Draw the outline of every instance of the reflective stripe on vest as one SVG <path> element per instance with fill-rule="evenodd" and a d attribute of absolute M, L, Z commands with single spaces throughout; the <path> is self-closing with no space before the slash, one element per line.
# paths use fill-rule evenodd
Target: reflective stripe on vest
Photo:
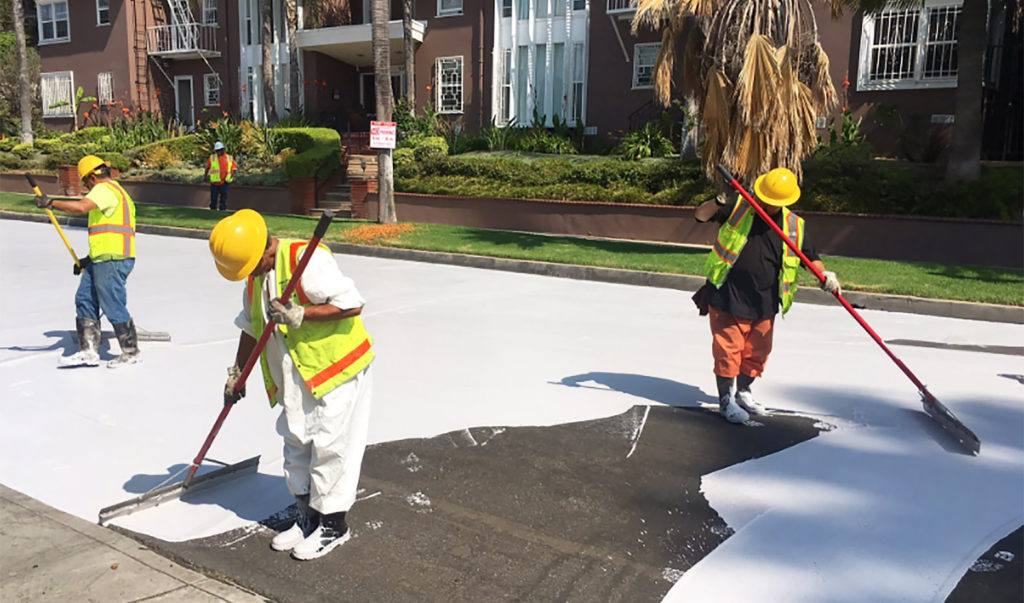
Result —
<path fill-rule="evenodd" d="M 130 197 L 120 184 L 114 181 L 97 183 L 96 187 L 103 186 L 115 195 L 118 199 L 118 204 L 113 214 L 108 218 L 98 209 L 90 210 L 88 227 L 89 237 L 90 257 L 97 258 L 105 255 L 129 258 L 135 257 L 135 211 L 134 204 Z"/>
<path fill-rule="evenodd" d="M 221 182 L 219 157 L 216 153 L 210 156 L 210 182 L 216 184 Z M 234 162 L 232 156 L 225 154 L 224 156 L 227 163 L 225 182 L 230 183 L 233 181 L 233 174 L 232 169 L 234 166 Z"/>
<path fill-rule="evenodd" d="M 705 266 L 705 276 L 714 286 L 719 287 L 724 283 L 729 272 L 745 245 L 755 217 L 752 207 L 745 200 L 740 199 L 729 218 L 721 227 L 712 250 L 708 255 Z M 789 247 L 783 243 L 782 265 L 779 276 L 779 292 L 783 315 L 790 309 L 797 286 L 796 279 L 801 260 Z M 783 211 L 783 233 L 801 249 L 804 235 L 804 220 L 784 206 Z"/>
<path fill-rule="evenodd" d="M 375 357 L 372 347 L 372 339 L 366 331 L 360 316 L 341 320 L 322 322 L 306 321 L 297 329 L 290 329 L 280 324 L 278 328 L 296 369 L 314 397 L 319 398 L 353 377 L 369 365 Z M 279 296 L 286 286 L 308 242 L 280 240 L 275 262 L 276 285 L 275 292 Z M 250 303 L 253 328 L 258 339 L 266 325 L 263 313 L 263 298 L 264 276 L 247 279 L 247 293 Z M 279 388 L 272 378 L 264 351 L 260 358 L 268 397 L 272 406 L 276 405 Z M 306 306 L 313 304 L 299 285 L 290 301 Z"/>

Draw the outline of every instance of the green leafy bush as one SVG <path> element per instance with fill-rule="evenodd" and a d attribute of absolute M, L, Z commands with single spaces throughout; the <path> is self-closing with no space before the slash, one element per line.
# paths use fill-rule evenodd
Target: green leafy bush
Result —
<path fill-rule="evenodd" d="M 280 138 L 280 147 L 293 149 L 297 152 L 285 159 L 285 172 L 289 178 L 315 178 L 320 181 L 326 180 L 340 165 L 341 143 L 339 134 L 335 130 L 327 128 L 277 128 L 274 135 Z"/>
<path fill-rule="evenodd" d="M 12 136 L 10 137 L 0 138 L 0 151 L 7 152 L 11 152 L 15 146 L 19 144 L 19 138 Z"/>
<path fill-rule="evenodd" d="M 393 165 L 396 172 L 400 170 L 416 169 L 416 162 L 414 158 L 414 150 L 410 148 L 396 148 L 393 152 Z"/>
<path fill-rule="evenodd" d="M 31 158 L 36 151 L 31 143 L 21 143 L 14 146 L 11 151 L 15 156 L 22 160 L 27 160 Z"/>
<path fill-rule="evenodd" d="M 427 161 L 441 159 L 447 156 L 449 151 L 449 146 L 443 137 L 437 136 L 430 136 L 421 138 L 417 141 L 414 147 L 414 156 L 417 161 Z"/>
<path fill-rule="evenodd" d="M 121 153 L 115 152 L 104 152 L 97 155 L 109 164 L 113 168 L 123 172 L 129 169 L 131 165 L 130 160 Z"/>
<path fill-rule="evenodd" d="M 649 122 L 641 129 L 627 133 L 614 151 L 626 159 L 637 160 L 652 157 L 664 157 L 674 151 L 671 143 L 662 133 L 659 125 L 654 122 Z"/>

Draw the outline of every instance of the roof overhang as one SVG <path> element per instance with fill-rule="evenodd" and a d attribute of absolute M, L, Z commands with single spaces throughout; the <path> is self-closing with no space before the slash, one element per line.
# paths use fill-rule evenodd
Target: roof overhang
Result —
<path fill-rule="evenodd" d="M 363 24 L 299 30 L 296 35 L 297 46 L 303 50 L 319 52 L 343 62 L 358 67 L 373 67 L 372 38 L 372 24 Z M 404 59 L 404 46 L 403 25 L 401 20 L 389 21 L 389 34 L 392 64 L 401 64 Z M 427 25 L 424 21 L 412 20 L 412 36 L 414 41 L 422 43 Z"/>

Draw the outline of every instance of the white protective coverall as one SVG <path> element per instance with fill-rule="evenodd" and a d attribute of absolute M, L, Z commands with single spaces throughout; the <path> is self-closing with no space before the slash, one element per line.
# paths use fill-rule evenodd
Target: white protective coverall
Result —
<path fill-rule="evenodd" d="M 323 514 L 347 512 L 355 501 L 361 464 L 367 439 L 372 383 L 372 364 L 319 399 L 315 398 L 296 369 L 279 331 L 275 328 L 266 345 L 267 362 L 273 378 L 279 388 L 278 399 L 282 409 L 275 428 L 284 440 L 284 472 L 289 491 L 296 496 L 309 493 L 311 507 Z M 331 252 L 316 248 L 301 278 L 301 285 L 312 304 L 330 303 L 344 310 L 360 307 L 365 304 L 353 281 L 342 273 Z M 243 309 L 234 324 L 253 337 L 250 302 L 243 289 Z M 264 278 L 262 307 L 266 309 L 275 295 L 276 271 L 272 269 Z"/>

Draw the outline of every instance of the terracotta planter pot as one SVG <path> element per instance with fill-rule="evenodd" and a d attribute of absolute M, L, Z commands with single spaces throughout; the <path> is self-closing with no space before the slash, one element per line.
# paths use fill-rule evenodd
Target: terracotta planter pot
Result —
<path fill-rule="evenodd" d="M 291 213 L 301 215 L 309 215 L 310 210 L 316 206 L 316 181 L 312 178 L 290 178 L 288 182 L 290 205 L 290 209 Z"/>

